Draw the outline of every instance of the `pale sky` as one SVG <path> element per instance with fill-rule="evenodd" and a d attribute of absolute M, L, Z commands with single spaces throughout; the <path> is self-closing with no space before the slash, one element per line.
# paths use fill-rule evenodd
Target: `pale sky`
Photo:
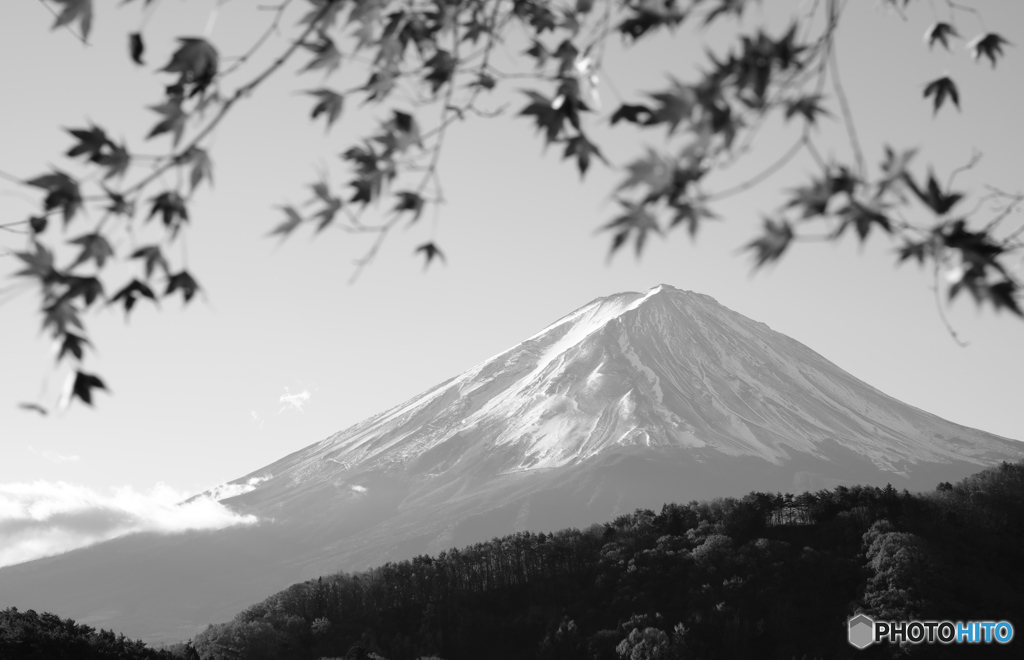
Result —
<path fill-rule="evenodd" d="M 391 111 L 351 100 L 330 134 L 308 117 L 312 104 L 304 90 L 351 84 L 346 65 L 328 82 L 318 72 L 294 76 L 303 55 L 233 112 L 212 142 L 215 188 L 197 193 L 187 234 L 188 264 L 206 294 L 183 311 L 179 298 L 155 308 L 141 300 L 127 325 L 113 307 L 85 317 L 96 352 L 88 354 L 84 369 L 101 374 L 113 394 L 99 393 L 94 410 L 77 403 L 66 412 L 45 418 L 17 409 L 17 402 L 55 399 L 67 371 L 54 369 L 52 342 L 39 332 L 38 297 L 28 292 L 0 304 L 0 494 L 33 482 L 37 493 L 53 492 L 57 481 L 103 498 L 118 493 L 192 493 L 234 479 L 413 396 L 522 340 L 593 298 L 665 283 L 711 295 L 721 303 L 790 336 L 889 395 L 952 421 L 1023 440 L 1024 322 L 1006 313 L 978 312 L 966 293 L 949 310 L 949 319 L 970 347 L 957 347 L 936 314 L 929 273 L 910 265 L 896 269 L 892 241 L 876 235 L 863 248 L 851 234 L 839 244 L 799 244 L 775 267 L 752 276 L 748 257 L 737 253 L 784 198 L 781 191 L 805 181 L 814 164 L 806 158 L 753 191 L 713 206 L 724 221 L 707 225 L 694 245 L 682 230 L 650 243 L 641 260 L 626 252 L 607 263 L 608 236 L 593 233 L 616 212 L 609 194 L 623 175 L 620 167 L 665 138 L 663 130 L 611 131 L 592 118 L 593 133 L 614 167 L 595 164 L 584 183 L 556 146 L 545 154 L 529 120 L 515 117 L 531 82 L 511 83 L 483 105 L 508 108 L 504 117 L 454 125 L 440 165 L 447 201 L 435 226 L 430 212 L 413 228 L 395 233 L 356 285 L 347 285 L 353 262 L 368 246 L 358 235 L 298 233 L 283 244 L 265 235 L 283 218 L 276 205 L 305 202 L 309 184 L 324 167 L 338 185 L 346 172 L 337 156 Z M 959 39 L 952 54 L 926 48 L 921 36 L 945 3 L 914 3 L 907 22 L 867 1 L 849 3 L 837 51 L 869 165 L 880 164 L 883 144 L 924 148 L 911 169 L 921 178 L 932 163 L 941 180 L 979 149 L 985 156 L 976 168 L 958 177 L 959 187 L 980 192 L 986 182 L 1014 192 L 1024 188 L 1020 47 L 1008 47 L 997 69 L 972 60 Z M 157 117 L 143 107 L 157 103 L 170 77 L 150 73 L 168 61 L 175 36 L 204 34 L 215 0 L 164 0 L 146 26 L 147 67 L 139 70 L 127 58 L 126 35 L 139 27 L 141 4 L 100 3 L 89 48 L 64 30 L 50 31 L 54 16 L 37 0 L 0 5 L 0 170 L 27 179 L 53 166 L 82 171 L 62 155 L 72 143 L 62 128 L 94 122 L 151 154 L 168 148 L 167 140 L 140 141 Z M 600 90 L 606 110 L 641 91 L 664 87 L 666 70 L 686 81 L 703 58 L 700 41 L 662 38 L 637 48 L 612 47 Z M 242 52 L 269 20 L 251 1 L 225 4 L 209 36 L 225 55 Z M 735 184 L 780 153 L 790 138 L 778 129 L 761 136 L 749 161 L 711 179 L 719 189 Z M 1022 2 L 975 2 L 988 26 L 1024 45 Z M 946 71 L 961 85 L 963 113 L 945 107 L 934 120 L 922 86 Z M 36 209 L 37 193 L 0 180 L 0 223 L 23 218 Z M 764 2 L 743 23 L 782 25 L 795 3 Z M 449 261 L 424 271 L 412 249 L 434 237 Z M 822 127 L 827 153 L 850 160 L 841 126 L 833 120 Z M 956 23 L 968 38 L 980 32 L 976 17 L 960 13 Z M 24 248 L 24 236 L 2 233 L 0 253 Z M 425 130 L 436 123 L 436 108 L 415 109 Z M 0 256 L 0 275 L 12 272 L 12 258 Z M 86 232 L 88 221 L 79 219 L 67 238 Z M 268 57 L 282 49 L 280 36 L 268 42 Z M 294 7 L 285 20 L 291 26 L 305 8 Z"/>

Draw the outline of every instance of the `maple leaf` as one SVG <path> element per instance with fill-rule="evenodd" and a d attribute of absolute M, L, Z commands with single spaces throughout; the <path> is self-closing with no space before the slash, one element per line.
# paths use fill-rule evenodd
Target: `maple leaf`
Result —
<path fill-rule="evenodd" d="M 324 69 L 326 74 L 333 72 L 341 65 L 342 55 L 332 39 L 322 32 L 319 34 L 319 41 L 312 43 L 307 43 L 301 44 L 306 48 L 314 53 L 314 57 L 301 72 L 305 72 L 320 69 Z"/>
<path fill-rule="evenodd" d="M 74 356 L 77 360 L 82 361 L 85 346 L 91 346 L 90 342 L 83 336 L 70 332 L 64 332 L 61 344 L 57 357 L 58 362 L 68 353 Z"/>
<path fill-rule="evenodd" d="M 671 78 L 671 85 L 666 91 L 647 94 L 658 104 L 652 111 L 648 124 L 667 123 L 669 135 L 673 134 L 681 122 L 690 120 L 694 109 L 697 103 L 697 94 L 693 88 L 682 83 L 675 78 Z"/>
<path fill-rule="evenodd" d="M 44 233 L 48 224 L 48 220 L 46 216 L 34 216 L 29 218 L 30 229 L 34 235 Z"/>
<path fill-rule="evenodd" d="M 92 390 L 96 389 L 100 389 L 109 391 L 104 382 L 97 376 L 76 370 L 71 393 L 72 398 L 76 396 L 88 405 L 92 406 Z"/>
<path fill-rule="evenodd" d="M 65 279 L 68 286 L 67 291 L 59 298 L 62 300 L 72 300 L 77 297 L 82 297 L 86 308 L 90 306 L 100 297 L 104 296 L 103 284 L 95 277 L 66 276 Z"/>
<path fill-rule="evenodd" d="M 476 79 L 469 86 L 488 91 L 493 90 L 497 84 L 497 80 L 492 76 L 486 73 L 479 73 Z"/>
<path fill-rule="evenodd" d="M 281 235 L 283 240 L 287 238 L 294 230 L 305 221 L 294 207 L 286 205 L 278 207 L 286 214 L 286 220 L 269 232 L 268 236 Z"/>
<path fill-rule="evenodd" d="M 58 170 L 54 170 L 52 174 L 42 175 L 25 182 L 27 185 L 42 188 L 47 194 L 44 200 L 44 206 L 46 210 L 58 208 L 62 210 L 65 226 L 82 206 L 82 198 L 77 181 L 70 176 Z"/>
<path fill-rule="evenodd" d="M 925 87 L 923 95 L 925 98 L 934 95 L 934 110 L 933 114 L 937 114 L 946 98 L 950 98 L 959 111 L 960 107 L 958 90 L 952 79 L 948 76 L 944 76 L 931 82 Z"/>
<path fill-rule="evenodd" d="M 165 274 L 170 275 L 168 263 L 164 257 L 160 248 L 158 245 L 151 245 L 138 248 L 130 257 L 132 259 L 144 259 L 145 275 L 147 279 L 151 277 L 154 270 L 158 266 L 163 270 Z"/>
<path fill-rule="evenodd" d="M 1024 318 L 1024 314 L 1016 299 L 1016 294 L 1018 287 L 1014 281 L 1006 279 L 988 286 L 988 296 L 997 311 L 1003 308 L 1007 308 L 1013 313 Z"/>
<path fill-rule="evenodd" d="M 754 252 L 755 268 L 759 268 L 770 262 L 778 260 L 785 251 L 794 237 L 791 226 L 785 219 L 777 222 L 771 219 L 764 218 L 764 234 L 743 247 Z"/>
<path fill-rule="evenodd" d="M 44 284 L 56 282 L 61 278 L 54 268 L 54 257 L 52 252 L 45 246 L 37 241 L 33 241 L 34 252 L 15 252 L 14 255 L 25 263 L 26 267 L 14 273 L 15 276 L 35 277 L 41 280 Z"/>
<path fill-rule="evenodd" d="M 177 191 L 166 191 L 151 199 L 152 205 L 147 221 L 159 213 L 164 226 L 170 230 L 172 238 L 176 236 L 182 224 L 188 221 L 188 213 L 184 198 Z"/>
<path fill-rule="evenodd" d="M 675 177 L 675 166 L 672 161 L 649 148 L 646 157 L 638 159 L 626 165 L 629 174 L 625 180 L 618 186 L 617 190 L 625 190 L 642 184 L 648 187 L 647 200 L 651 201 L 669 193 L 672 189 Z"/>
<path fill-rule="evenodd" d="M 881 211 L 852 200 L 849 205 L 838 211 L 838 215 L 841 221 L 834 233 L 835 238 L 841 236 L 849 225 L 853 225 L 862 243 L 866 239 L 873 225 L 877 225 L 888 233 L 892 233 L 892 227 L 888 218 Z"/>
<path fill-rule="evenodd" d="M 965 287 L 971 294 L 975 301 L 979 305 L 986 296 L 988 292 L 985 276 L 984 268 L 976 265 L 972 265 L 965 269 L 958 269 L 951 273 L 952 283 L 948 292 L 948 301 L 954 300 L 960 291 Z"/>
<path fill-rule="evenodd" d="M 897 251 L 899 258 L 897 263 L 901 263 L 911 258 L 915 258 L 921 266 L 924 264 L 926 257 L 933 256 L 933 241 L 929 241 L 913 242 L 908 242 L 901 247 Z"/>
<path fill-rule="evenodd" d="M 618 121 L 622 120 L 641 125 L 646 125 L 652 123 L 653 111 L 647 106 L 640 104 L 622 104 L 612 115 L 609 122 L 614 126 Z"/>
<path fill-rule="evenodd" d="M 810 185 L 799 187 L 792 190 L 794 194 L 787 204 L 787 208 L 798 207 L 803 208 L 802 219 L 826 214 L 829 203 L 835 193 L 828 179 L 814 179 Z"/>
<path fill-rule="evenodd" d="M 423 65 L 430 70 L 424 78 L 424 80 L 430 83 L 432 93 L 436 94 L 443 85 L 451 80 L 453 74 L 455 69 L 456 62 L 451 53 L 443 49 L 438 49 L 434 56 Z"/>
<path fill-rule="evenodd" d="M 704 26 L 708 25 L 720 16 L 723 16 L 729 13 L 735 14 L 736 18 L 740 18 L 746 6 L 751 0 L 719 0 L 719 5 L 707 15 L 704 21 Z"/>
<path fill-rule="evenodd" d="M 102 128 L 93 125 L 88 129 L 65 129 L 80 142 L 67 151 L 65 155 L 72 158 L 82 155 L 86 156 L 91 162 L 98 162 L 104 149 L 110 141 Z"/>
<path fill-rule="evenodd" d="M 565 117 L 558 109 L 554 107 L 552 101 L 540 93 L 529 90 L 523 90 L 530 97 L 531 101 L 518 115 L 523 116 L 534 116 L 538 129 L 543 130 L 545 135 L 545 145 L 557 141 L 563 125 Z"/>
<path fill-rule="evenodd" d="M 79 317 L 79 311 L 68 298 L 62 297 L 43 308 L 43 330 L 52 327 L 54 338 L 66 334 L 68 327 L 74 327 L 82 330 L 83 326 Z"/>
<path fill-rule="evenodd" d="M 396 81 L 399 75 L 397 71 L 390 69 L 381 69 L 372 73 L 366 84 L 362 89 L 367 92 L 367 97 L 364 103 L 372 101 L 382 101 L 389 95 L 396 85 Z"/>
<path fill-rule="evenodd" d="M 193 167 L 190 172 L 189 178 L 191 190 L 194 192 L 197 186 L 205 179 L 213 186 L 212 161 L 207 151 L 198 147 L 193 147 L 180 157 L 179 163 L 183 165 L 189 164 Z"/>
<path fill-rule="evenodd" d="M 424 269 L 426 269 L 435 258 L 439 259 L 441 262 L 446 263 L 446 258 L 442 251 L 433 242 L 429 242 L 420 245 L 414 250 L 414 254 L 423 253 L 425 257 Z"/>
<path fill-rule="evenodd" d="M 547 5 L 547 0 L 516 0 L 513 4 L 513 14 L 529 24 L 539 36 L 548 30 L 554 31 L 558 24 L 557 17 Z"/>
<path fill-rule="evenodd" d="M 330 128 L 340 116 L 343 108 L 344 96 L 330 89 L 323 88 L 306 92 L 318 98 L 318 102 L 314 107 L 311 113 L 311 118 L 316 119 L 320 114 L 324 114 L 327 119 L 326 130 Z"/>
<path fill-rule="evenodd" d="M 325 182 L 318 182 L 311 185 L 314 193 L 314 199 L 306 204 L 313 203 L 319 200 L 324 204 L 323 208 L 315 213 L 312 219 L 318 221 L 316 232 L 320 232 L 333 222 L 337 213 L 343 206 L 343 202 L 340 198 L 333 195 Z"/>
<path fill-rule="evenodd" d="M 695 238 L 699 227 L 700 222 L 707 220 L 718 220 L 719 216 L 710 211 L 704 204 L 698 202 L 682 201 L 673 204 L 672 208 L 675 212 L 673 217 L 669 225 L 670 229 L 684 222 L 688 223 L 688 232 L 691 239 Z"/>
<path fill-rule="evenodd" d="M 386 155 L 396 152 L 403 153 L 411 146 L 423 147 L 421 133 L 418 123 L 413 115 L 398 111 L 393 111 L 391 119 L 382 124 L 383 135 L 374 138 L 385 146 Z"/>
<path fill-rule="evenodd" d="M 91 30 L 93 15 L 93 7 L 92 0 L 52 0 L 52 2 L 65 6 L 58 16 L 51 29 L 55 29 L 70 24 L 77 20 L 81 29 L 83 40 L 87 41 Z"/>
<path fill-rule="evenodd" d="M 962 194 L 953 192 L 948 193 L 944 193 L 941 188 L 933 173 L 930 173 L 926 190 L 921 190 L 910 177 L 906 177 L 906 181 L 918 198 L 938 215 L 944 215 L 950 211 L 962 198 Z"/>
<path fill-rule="evenodd" d="M 182 136 L 188 116 L 184 110 L 180 99 L 170 99 L 164 103 L 156 106 L 152 106 L 149 108 L 165 117 L 147 134 L 147 140 L 165 133 L 171 133 L 173 137 L 173 145 L 177 146 Z"/>
<path fill-rule="evenodd" d="M 595 156 L 607 164 L 607 161 L 596 145 L 590 141 L 582 134 L 569 138 L 566 142 L 566 147 L 563 154 L 563 159 L 569 158 L 575 155 L 581 178 L 586 174 L 590 164 L 591 156 Z"/>
<path fill-rule="evenodd" d="M 818 116 L 830 117 L 832 115 L 828 111 L 821 107 L 821 102 L 823 98 L 822 94 L 813 94 L 789 101 L 786 108 L 785 117 L 787 121 L 798 114 L 802 115 L 810 125 L 815 125 Z"/>
<path fill-rule="evenodd" d="M 200 93 L 211 84 L 218 71 L 219 63 L 219 56 L 217 51 L 209 42 L 202 38 L 192 37 L 178 38 L 180 46 L 173 55 L 171 60 L 161 71 L 180 74 L 178 85 L 183 88 L 188 85 L 194 86 L 190 96 Z"/>
<path fill-rule="evenodd" d="M 107 168 L 107 172 L 104 176 L 104 180 L 116 177 L 123 177 L 126 173 L 131 162 L 131 157 L 125 145 L 118 145 L 112 142 L 108 142 L 108 151 L 101 153 L 96 160 L 96 163 Z"/>
<path fill-rule="evenodd" d="M 178 290 L 181 290 L 185 303 L 189 302 L 200 288 L 195 279 L 186 271 L 184 269 L 180 272 L 169 276 L 168 282 L 164 295 L 165 298 Z"/>
<path fill-rule="evenodd" d="M 941 234 L 942 241 L 948 247 L 959 251 L 962 261 L 978 269 L 983 273 L 988 267 L 992 267 L 1006 275 L 1006 271 L 996 259 L 1006 250 L 1002 246 L 992 241 L 987 231 L 974 232 L 967 229 L 965 220 L 960 219 L 947 226 Z"/>
<path fill-rule="evenodd" d="M 135 32 L 130 34 L 129 35 L 129 53 L 132 61 L 141 66 L 144 65 L 143 55 L 145 48 L 141 33 Z"/>
<path fill-rule="evenodd" d="M 601 227 L 599 231 L 615 231 L 609 253 L 609 260 L 615 252 L 625 244 L 631 234 L 635 234 L 635 253 L 639 257 L 650 233 L 662 234 L 661 228 L 654 216 L 648 211 L 645 204 L 619 199 L 619 203 L 624 209 L 623 213 Z"/>
<path fill-rule="evenodd" d="M 133 279 L 130 283 L 117 292 L 109 301 L 108 306 L 122 301 L 125 311 L 126 319 L 139 297 L 148 298 L 156 303 L 156 296 L 150 287 L 137 279 Z"/>
<path fill-rule="evenodd" d="M 349 201 L 354 202 L 361 202 L 365 205 L 380 197 L 386 182 L 394 178 L 395 172 L 393 161 L 377 154 L 370 143 L 363 146 L 352 147 L 342 154 L 342 158 L 355 164 L 357 175 L 349 184 L 357 190 Z M 392 135 L 393 140 L 398 139 Z"/>
<path fill-rule="evenodd" d="M 81 246 L 81 251 L 76 259 L 68 268 L 69 271 L 78 265 L 90 261 L 95 261 L 97 268 L 102 268 L 105 264 L 107 259 L 114 256 L 113 249 L 105 237 L 98 233 L 90 233 L 78 237 L 69 241 L 70 244 Z"/>
<path fill-rule="evenodd" d="M 950 51 L 950 46 L 948 40 L 949 37 L 955 37 L 959 38 L 960 36 L 955 27 L 948 23 L 944 22 L 937 22 L 929 27 L 924 36 L 925 40 L 929 47 L 932 48 L 936 41 L 941 42 L 946 49 Z"/>
<path fill-rule="evenodd" d="M 339 12 L 348 4 L 343 0 L 307 0 L 316 7 L 311 10 L 300 20 L 299 24 L 310 24 L 316 22 L 326 28 L 333 26 L 337 19 Z M 367 2 L 362 4 L 372 4 Z"/>
<path fill-rule="evenodd" d="M 542 42 L 535 38 L 531 42 L 531 47 L 522 53 L 535 59 L 535 68 L 542 68 L 546 63 L 550 55 L 546 47 Z"/>
<path fill-rule="evenodd" d="M 662 0 L 635 0 L 628 3 L 632 14 L 620 23 L 616 28 L 620 33 L 631 38 L 635 41 L 645 34 L 656 28 L 663 26 L 670 28 L 675 27 L 685 19 L 686 13 L 675 8 L 675 3 Z"/>
<path fill-rule="evenodd" d="M 970 42 L 968 46 L 972 53 L 975 60 L 979 60 L 983 56 L 988 57 L 994 69 L 997 61 L 997 56 L 1003 56 L 1002 45 L 1012 45 L 1010 42 L 998 34 L 990 32 L 983 35 L 980 35 Z"/>
<path fill-rule="evenodd" d="M 425 201 L 419 193 L 412 191 L 399 191 L 394 194 L 398 197 L 398 201 L 392 211 L 396 213 L 409 212 L 413 213 L 408 224 L 414 224 L 420 217 L 424 208 Z"/>

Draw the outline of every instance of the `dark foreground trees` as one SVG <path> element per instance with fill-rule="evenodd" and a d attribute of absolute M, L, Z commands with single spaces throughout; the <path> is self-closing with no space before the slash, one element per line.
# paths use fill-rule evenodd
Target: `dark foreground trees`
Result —
<path fill-rule="evenodd" d="M 0 611 L 0 658 L 7 660 L 199 660 L 188 644 L 179 644 L 168 650 L 151 650 L 141 641 L 133 640 L 109 630 L 99 630 L 50 613 L 38 613 L 33 610 L 19 611 L 16 607 Z"/>
<path fill-rule="evenodd" d="M 174 3 L 147 0 L 133 3 L 143 13 L 138 30 L 126 35 L 125 64 L 153 69 L 152 102 L 138 110 L 150 127 L 140 134 L 127 134 L 118 116 L 68 125 L 67 157 L 45 172 L 20 172 L 18 163 L 0 163 L 3 178 L 38 195 L 38 209 L 21 217 L 1 218 L 8 272 L 38 293 L 43 326 L 56 342 L 58 359 L 75 365 L 69 396 L 89 404 L 106 383 L 82 364 L 91 347 L 83 318 L 99 305 L 115 305 L 125 311 L 169 297 L 190 301 L 202 292 L 202 276 L 186 263 L 183 237 L 192 223 L 204 220 L 194 192 L 213 183 L 219 154 L 213 143 L 217 128 L 262 91 L 268 79 L 294 74 L 294 91 L 308 98 L 307 119 L 323 124 L 341 160 L 308 185 L 308 204 L 282 205 L 274 236 L 339 230 L 365 245 L 352 277 L 368 266 L 397 228 L 437 219 L 444 200 L 441 165 L 446 136 L 468 121 L 503 122 L 502 115 L 534 126 L 540 142 L 577 168 L 581 177 L 600 165 L 625 166 L 614 195 L 619 209 L 601 222 L 613 253 L 629 244 L 639 255 L 649 238 L 683 227 L 691 236 L 716 216 L 715 203 L 758 186 L 800 159 L 811 168 L 800 185 L 785 191 L 778 208 L 765 208 L 759 234 L 744 228 L 745 246 L 757 267 L 776 261 L 799 243 L 859 239 L 881 232 L 896 239 L 894 261 L 923 264 L 949 299 L 965 292 L 982 305 L 1020 315 L 1021 281 L 1012 261 L 1024 246 L 1015 212 L 1023 197 L 991 186 L 968 192 L 956 178 L 979 162 L 934 162 L 925 146 L 901 143 L 898 126 L 883 143 L 861 145 L 850 100 L 844 92 L 837 46 L 850 3 L 833 0 L 572 0 L 288 0 L 246 7 L 263 20 L 244 51 L 224 53 L 213 36 L 184 34 L 173 40 L 158 30 Z M 984 12 L 967 1 L 882 0 L 877 21 L 906 21 L 907 48 L 931 49 L 937 59 L 953 52 L 1003 72 L 1013 37 L 985 23 Z M 667 36 L 677 45 L 699 40 L 708 47 L 698 62 L 657 62 L 669 75 L 662 86 L 640 90 L 612 83 L 605 67 L 615 41 L 640 46 Z M 963 131 L 972 130 L 964 83 L 937 66 L 934 78 L 907 77 L 906 86 L 919 87 L 919 121 L 964 110 Z M 90 40 L 93 26 L 114 10 L 92 0 L 48 0 L 58 38 Z M 609 164 L 601 145 L 609 126 L 638 142 L 630 161 Z M 447 258 L 431 229 L 405 248 L 429 265 Z M 229 2 L 213 2 L 208 24 L 236 20 L 224 30 L 252 29 Z M 764 148 L 772 151 L 764 168 L 739 181 L 730 168 Z M 371 112 L 376 119 L 369 130 L 337 137 L 353 114 Z M 487 163 L 514 188 L 514 172 L 502 169 L 501 154 L 490 154 Z M 861 99 L 860 107 L 885 108 L 888 98 Z M 853 44 L 870 43 L 873 34 L 843 34 Z M 283 194 L 296 197 L 299 183 L 283 179 Z M 45 413 L 49 401 L 26 406 Z"/>

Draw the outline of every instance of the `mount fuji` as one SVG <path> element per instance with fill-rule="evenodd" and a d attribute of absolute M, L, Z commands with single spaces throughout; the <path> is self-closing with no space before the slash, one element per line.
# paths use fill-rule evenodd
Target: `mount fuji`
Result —
<path fill-rule="evenodd" d="M 956 480 L 999 461 L 1024 459 L 1024 444 L 952 423 L 895 400 L 849 374 L 800 343 L 728 309 L 707 296 L 662 285 L 643 293 L 620 293 L 592 301 L 519 344 L 412 399 L 229 483 L 236 495 L 220 501 L 236 512 L 257 516 L 257 525 L 175 535 L 135 534 L 60 555 L 0 569 L 0 606 L 43 609 L 150 641 L 182 639 L 299 580 L 439 551 L 521 530 L 544 531 L 603 522 L 639 507 L 658 508 L 665 502 L 742 495 L 750 491 L 797 491 L 860 483 L 930 491 L 939 481 Z"/>

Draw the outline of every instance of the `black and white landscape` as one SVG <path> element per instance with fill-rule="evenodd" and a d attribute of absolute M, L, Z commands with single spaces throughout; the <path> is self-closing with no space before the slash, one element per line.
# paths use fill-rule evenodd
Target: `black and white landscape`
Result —
<path fill-rule="evenodd" d="M 135 534 L 60 555 L 0 569 L 0 604 L 54 611 L 93 626 L 111 628 L 151 642 L 182 640 L 293 583 L 342 570 L 350 571 L 470 544 L 518 531 L 546 532 L 601 523 L 638 509 L 759 491 L 801 492 L 857 483 L 925 491 L 999 463 L 1024 459 L 1019 443 L 958 425 L 895 400 L 849 374 L 805 346 L 698 293 L 661 285 L 644 292 L 619 293 L 589 302 L 523 342 L 412 399 L 231 482 L 242 493 L 221 501 L 235 512 L 256 516 L 257 524 L 175 535 Z"/>

